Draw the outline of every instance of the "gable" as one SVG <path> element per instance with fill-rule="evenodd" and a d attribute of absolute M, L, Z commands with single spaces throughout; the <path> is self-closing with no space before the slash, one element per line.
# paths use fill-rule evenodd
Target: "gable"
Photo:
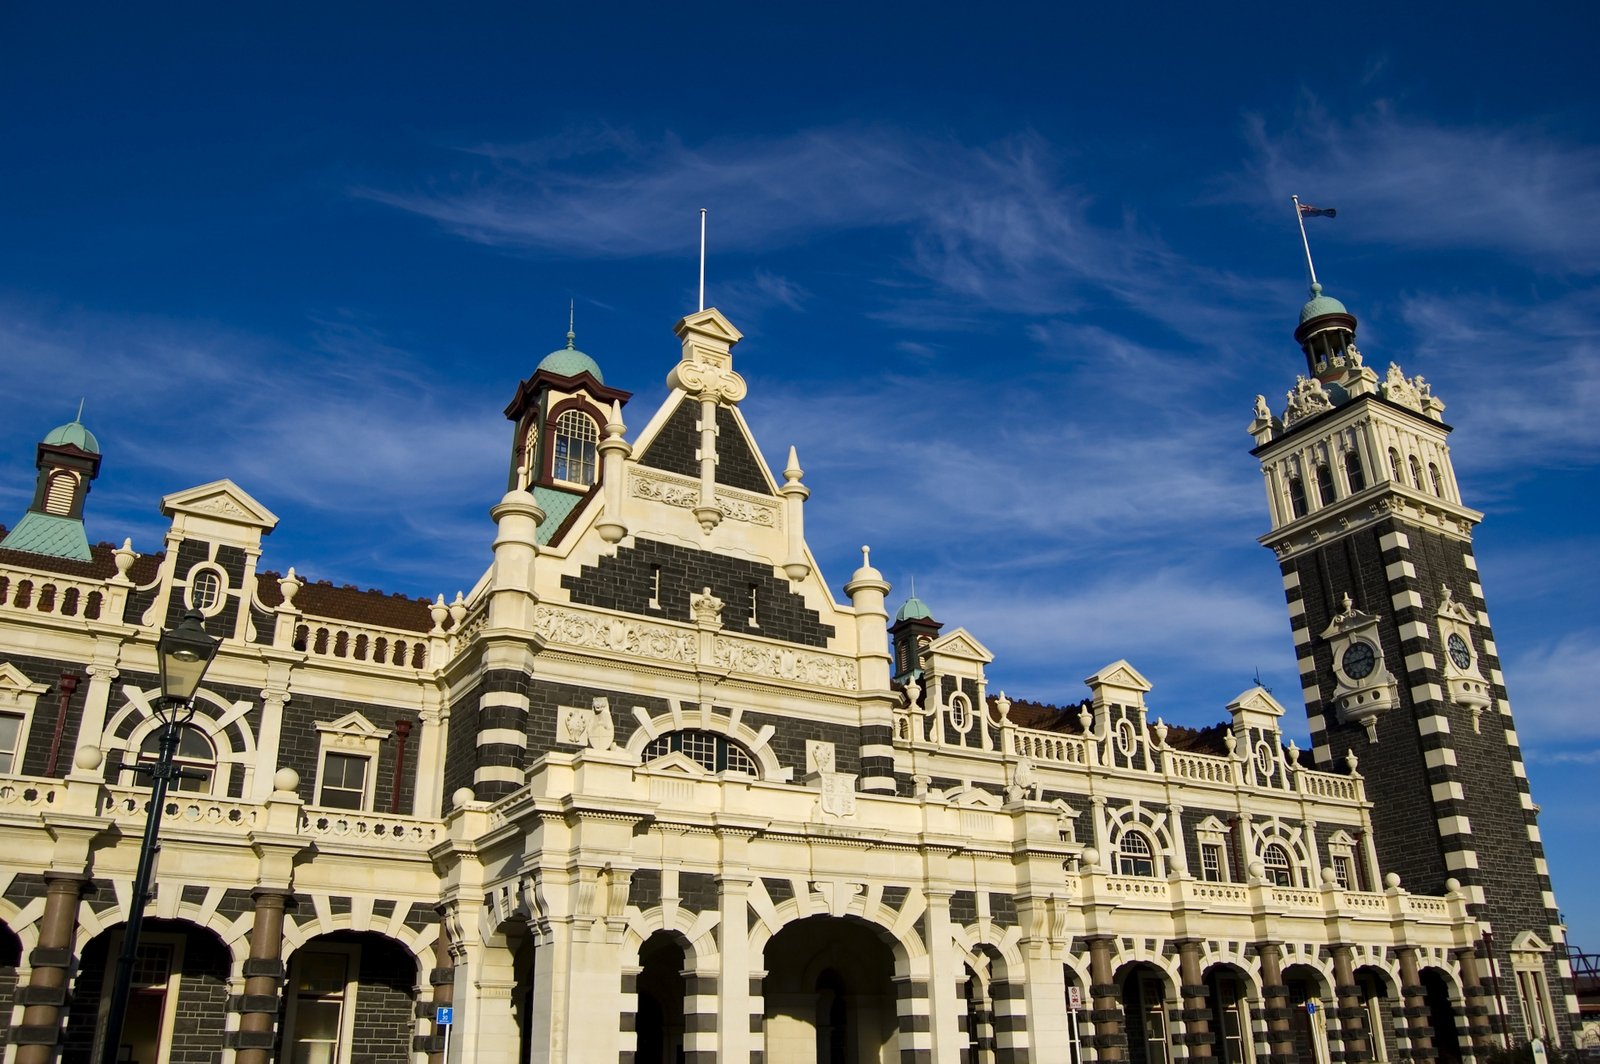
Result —
<path fill-rule="evenodd" d="M 987 664 L 993 662 L 995 656 L 963 628 L 958 628 L 932 641 L 929 646 L 929 653 L 958 658 Z"/>
<path fill-rule="evenodd" d="M 636 461 L 641 465 L 695 478 L 700 476 L 699 452 L 701 437 L 699 426 L 700 404 L 684 397 Z M 715 470 L 716 484 L 764 495 L 773 494 L 764 464 L 752 448 L 744 426 L 730 407 L 719 405 L 716 414 L 718 459 Z"/>

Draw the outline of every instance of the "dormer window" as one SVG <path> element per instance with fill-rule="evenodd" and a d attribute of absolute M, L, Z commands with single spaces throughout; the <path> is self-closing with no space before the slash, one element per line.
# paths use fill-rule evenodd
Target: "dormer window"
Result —
<path fill-rule="evenodd" d="M 555 480 L 584 485 L 592 485 L 596 479 L 598 432 L 595 422 L 587 415 L 577 410 L 568 410 L 557 417 L 553 437 L 553 462 L 552 475 Z"/>

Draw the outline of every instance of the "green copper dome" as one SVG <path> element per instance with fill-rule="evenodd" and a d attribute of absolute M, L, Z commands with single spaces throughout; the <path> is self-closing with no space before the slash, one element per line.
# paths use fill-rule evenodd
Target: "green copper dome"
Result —
<path fill-rule="evenodd" d="M 597 383 L 604 384 L 603 374 L 594 359 L 574 346 L 575 334 L 569 330 L 567 337 L 567 345 L 548 354 L 538 365 L 539 370 L 566 377 L 574 377 L 585 372 L 590 373 Z"/>
<path fill-rule="evenodd" d="M 71 445 L 91 454 L 101 454 L 100 447 L 96 438 L 82 423 L 76 420 L 52 430 L 42 442 L 48 445 Z"/>
<path fill-rule="evenodd" d="M 925 603 L 913 594 L 898 610 L 895 617 L 896 622 L 912 619 L 931 619 L 931 612 Z"/>
<path fill-rule="evenodd" d="M 1322 294 L 1322 286 L 1314 283 L 1311 287 L 1312 298 L 1301 309 L 1299 320 L 1301 325 L 1314 318 L 1330 314 L 1348 314 L 1346 307 L 1338 300 Z"/>

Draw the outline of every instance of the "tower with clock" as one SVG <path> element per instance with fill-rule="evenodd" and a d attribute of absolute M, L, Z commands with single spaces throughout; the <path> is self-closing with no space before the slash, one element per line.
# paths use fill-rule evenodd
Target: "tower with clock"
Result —
<path fill-rule="evenodd" d="M 1473 550 L 1472 531 L 1483 515 L 1463 503 L 1451 461 L 1443 404 L 1422 375 L 1408 377 L 1393 361 L 1382 374 L 1367 365 L 1355 342 L 1356 318 L 1314 283 L 1294 336 L 1307 360 L 1279 415 L 1258 395 L 1251 425 L 1268 498 L 1271 529 L 1261 540 L 1279 559 L 1316 760 L 1322 766 L 1357 764 L 1375 796 L 1375 841 L 1383 865 L 1396 871 L 1410 890 L 1440 894 L 1458 882 L 1469 898 L 1483 936 L 1462 946 L 1463 971 L 1476 972 L 1480 986 L 1466 986 L 1466 1009 L 1520 1040 L 1557 1033 L 1565 1045 L 1577 1012 L 1557 909 Z"/>

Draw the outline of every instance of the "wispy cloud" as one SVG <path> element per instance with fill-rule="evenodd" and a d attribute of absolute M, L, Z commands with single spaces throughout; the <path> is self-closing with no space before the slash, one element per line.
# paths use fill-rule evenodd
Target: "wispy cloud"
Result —
<path fill-rule="evenodd" d="M 1344 120 L 1312 104 L 1305 105 L 1281 131 L 1259 117 L 1248 120 L 1246 133 L 1255 157 L 1231 193 L 1243 200 L 1284 202 L 1294 192 L 1320 203 L 1324 196 L 1341 210 L 1338 224 L 1346 235 L 1371 244 L 1425 249 L 1480 250 L 1517 257 L 1544 272 L 1591 272 L 1600 266 L 1600 229 L 1584 221 L 1600 215 L 1600 149 L 1535 125 L 1479 127 L 1468 124 L 1448 125 L 1409 117 L 1397 108 L 1381 105 L 1364 115 Z"/>
<path fill-rule="evenodd" d="M 1563 760 L 1557 754 L 1574 754 L 1573 745 L 1600 742 L 1600 719 L 1594 712 L 1595 691 L 1600 690 L 1600 629 L 1588 628 L 1536 645 L 1503 663 L 1510 684 L 1509 693 L 1518 724 L 1519 735 L 1531 756 L 1544 760 Z"/>

